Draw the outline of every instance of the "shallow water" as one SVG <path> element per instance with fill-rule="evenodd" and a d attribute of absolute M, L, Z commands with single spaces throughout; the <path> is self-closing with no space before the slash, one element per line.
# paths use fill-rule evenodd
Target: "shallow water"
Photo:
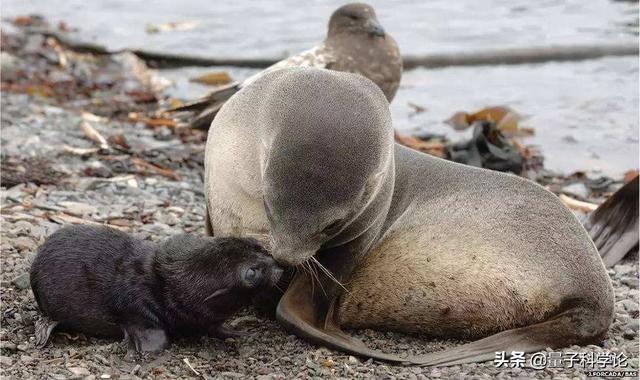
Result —
<path fill-rule="evenodd" d="M 198 0 L 169 1 L 113 0 L 93 1 L 75 0 L 2 0 L 3 17 L 36 12 L 56 21 L 62 20 L 81 29 L 81 37 L 105 44 L 112 48 L 132 47 L 213 56 L 272 57 L 309 48 L 323 38 L 329 17 L 333 10 L 348 1 L 340 0 L 311 1 L 280 0 L 266 1 L 244 0 L 205 2 Z M 635 41 L 637 30 L 637 3 L 619 2 L 608 0 L 440 0 L 418 1 L 396 0 L 370 0 L 386 30 L 395 37 L 403 54 L 420 54 L 437 52 L 468 51 L 536 45 L 575 44 L 621 41 Z M 193 20 L 198 23 L 195 29 L 154 34 L 145 33 L 146 24 Z"/>
<path fill-rule="evenodd" d="M 536 64 L 532 65 L 463 67 L 438 69 L 414 69 L 404 73 L 401 86 L 391 106 L 394 125 L 398 130 L 409 133 L 417 131 L 445 135 L 454 141 L 471 137 L 471 130 L 457 132 L 443 122 L 457 111 L 476 111 L 488 105 L 508 105 L 524 118 L 521 125 L 535 129 L 535 135 L 522 139 L 526 145 L 538 145 L 545 157 L 545 168 L 566 173 L 580 170 L 618 176 L 627 170 L 638 167 L 638 120 L 639 116 L 638 77 L 639 64 L 637 57 L 613 57 L 580 62 Z M 209 88 L 188 82 L 186 78 L 221 68 L 166 70 L 163 74 L 177 83 L 170 91 L 175 97 L 192 98 L 208 93 Z M 257 70 L 224 68 L 230 71 L 234 79 L 243 79 Z M 426 108 L 425 112 L 416 114 L 408 102 Z"/>
<path fill-rule="evenodd" d="M 527 118 L 523 124 L 535 128 L 536 134 L 524 143 L 540 145 L 548 168 L 568 173 L 576 170 L 599 171 L 609 175 L 617 175 L 638 165 L 638 57 L 612 57 L 592 61 L 511 66 L 443 68 L 434 70 L 418 69 L 405 72 L 399 92 L 391 107 L 396 128 L 403 131 L 418 130 L 444 134 L 455 140 L 468 137 L 470 132 L 457 133 L 442 122 L 458 110 L 472 111 L 491 105 L 509 105 Z M 5 0 L 2 5 L 3 17 L 36 12 L 54 21 L 63 20 L 70 26 L 80 27 L 79 37 L 105 44 L 111 48 L 135 47 L 153 50 L 214 56 L 272 57 L 309 48 L 322 39 L 329 15 L 342 1 L 307 1 L 304 7 L 292 0 L 277 0 L 268 3 L 244 0 L 214 4 L 191 0 L 178 2 L 162 1 L 83 1 Z M 397 1 L 371 1 L 387 31 L 393 35 L 406 55 L 532 46 L 618 42 L 637 42 L 638 4 L 605 0 L 552 0 L 535 2 L 520 0 L 432 0 L 421 2 Z M 188 83 L 187 78 L 200 72 L 218 70 L 223 68 L 188 68 L 163 72 L 177 81 L 171 95 L 191 98 L 207 92 L 208 88 Z M 193 30 L 148 34 L 144 31 L 147 23 L 195 20 L 200 24 Z M 256 70 L 228 68 L 235 80 L 246 77 Z M 428 111 L 413 116 L 408 101 L 425 107 Z"/>

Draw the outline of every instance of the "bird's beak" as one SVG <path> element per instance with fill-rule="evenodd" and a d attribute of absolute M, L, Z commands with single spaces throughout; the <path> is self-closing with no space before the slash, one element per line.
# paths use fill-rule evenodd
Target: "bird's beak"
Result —
<path fill-rule="evenodd" d="M 385 35 L 385 31 L 381 24 L 376 20 L 368 20 L 366 24 L 366 29 L 369 35 L 373 36 L 384 37 Z"/>

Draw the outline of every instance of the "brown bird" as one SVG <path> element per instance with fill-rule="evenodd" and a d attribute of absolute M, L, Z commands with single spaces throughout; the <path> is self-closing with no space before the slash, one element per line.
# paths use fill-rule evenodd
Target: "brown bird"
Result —
<path fill-rule="evenodd" d="M 358 3 L 351 3 L 338 8 L 330 17 L 326 39 L 316 47 L 285 59 L 242 81 L 233 83 L 216 90 L 203 98 L 169 110 L 170 111 L 195 111 L 198 115 L 190 122 L 193 128 L 208 129 L 214 117 L 225 102 L 235 93 L 268 72 L 283 68 L 301 66 L 322 68 L 339 71 L 358 73 L 370 79 L 380 87 L 390 103 L 398 89 L 402 73 L 402 61 L 398 47 L 394 39 L 386 33 L 377 19 L 374 9 L 369 5 Z"/>

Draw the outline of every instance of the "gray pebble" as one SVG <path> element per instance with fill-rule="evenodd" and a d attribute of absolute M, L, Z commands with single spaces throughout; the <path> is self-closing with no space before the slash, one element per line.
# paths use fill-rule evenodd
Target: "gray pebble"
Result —
<path fill-rule="evenodd" d="M 563 187 L 561 191 L 567 195 L 582 198 L 588 198 L 590 194 L 590 192 L 585 185 L 581 182 L 577 182 L 567 186 Z"/>
<path fill-rule="evenodd" d="M 17 347 L 14 343 L 7 341 L 0 341 L 0 350 L 5 350 L 14 351 L 18 348 Z"/>
<path fill-rule="evenodd" d="M 11 283 L 17 287 L 19 289 L 26 289 L 30 288 L 30 280 L 29 273 L 25 272 L 12 280 Z"/>
<path fill-rule="evenodd" d="M 633 313 L 638 312 L 639 308 L 638 303 L 628 299 L 626 299 L 619 302 L 618 302 L 629 314 Z"/>
<path fill-rule="evenodd" d="M 621 283 L 628 286 L 633 289 L 638 289 L 640 282 L 638 278 L 636 277 L 626 277 L 628 278 L 623 278 L 621 281 Z"/>
<path fill-rule="evenodd" d="M 0 356 L 0 364 L 4 365 L 2 366 L 7 366 L 7 367 L 12 365 L 14 360 L 9 357 L 5 356 Z"/>
<path fill-rule="evenodd" d="M 35 246 L 35 242 L 30 237 L 22 236 L 21 236 L 16 238 L 13 242 L 14 247 L 20 251 L 32 250 Z"/>
<path fill-rule="evenodd" d="M 35 360 L 32 356 L 26 355 L 21 355 L 20 358 L 21 362 L 25 364 L 29 364 L 34 362 Z"/>
<path fill-rule="evenodd" d="M 631 340 L 635 338 L 636 338 L 637 335 L 635 331 L 629 328 L 624 327 L 626 328 L 623 331 L 623 337 L 626 339 Z"/>

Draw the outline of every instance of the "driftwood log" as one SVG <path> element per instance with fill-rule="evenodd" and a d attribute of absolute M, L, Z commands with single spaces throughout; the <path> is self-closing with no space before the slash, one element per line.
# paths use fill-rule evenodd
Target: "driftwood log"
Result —
<path fill-rule="evenodd" d="M 635 43 L 559 46 L 518 48 L 472 52 L 415 56 L 403 56 L 404 69 L 410 69 L 418 67 L 437 68 L 455 66 L 472 66 L 485 65 L 538 63 L 554 61 L 576 61 L 592 59 L 609 56 L 638 56 L 640 47 Z M 160 68 L 171 68 L 191 66 L 230 66 L 256 68 L 265 68 L 277 62 L 284 57 L 276 58 L 218 58 L 157 52 L 139 49 L 109 50 L 102 45 L 75 40 L 66 34 L 54 30 L 33 28 L 28 30 L 31 33 L 38 33 L 55 38 L 62 44 L 75 51 L 97 54 L 115 54 L 125 51 L 130 51 L 153 67 Z"/>

